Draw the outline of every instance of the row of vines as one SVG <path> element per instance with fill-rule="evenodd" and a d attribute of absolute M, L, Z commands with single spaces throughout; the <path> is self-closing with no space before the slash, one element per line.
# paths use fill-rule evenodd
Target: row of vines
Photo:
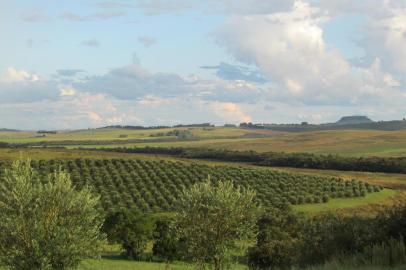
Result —
<path fill-rule="evenodd" d="M 193 163 L 166 161 L 111 159 L 96 160 L 92 159 L 77 159 L 73 160 L 40 160 L 32 161 L 32 167 L 36 169 L 41 179 L 45 180 L 48 174 L 59 168 L 70 173 L 72 181 L 77 187 L 90 186 L 101 196 L 102 205 L 105 211 L 112 211 L 118 208 L 130 208 L 145 211 L 172 211 L 183 189 L 192 185 L 197 182 L 205 180 L 209 175 L 213 182 L 221 180 L 233 180 L 236 185 L 253 188 L 257 193 L 258 202 L 265 206 L 283 207 L 291 204 L 322 203 L 328 202 L 330 198 L 341 198 L 360 197 L 372 192 L 380 192 L 380 187 L 354 180 L 346 181 L 336 178 L 286 173 L 263 169 L 255 169 L 226 166 L 212 166 Z M 0 162 L 0 175 L 8 163 Z"/>

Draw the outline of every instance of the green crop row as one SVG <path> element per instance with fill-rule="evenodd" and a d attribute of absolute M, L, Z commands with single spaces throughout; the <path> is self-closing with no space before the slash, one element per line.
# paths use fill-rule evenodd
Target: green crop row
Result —
<path fill-rule="evenodd" d="M 285 207 L 290 204 L 326 203 L 331 198 L 363 197 L 368 193 L 381 191 L 380 187 L 354 180 L 348 181 L 338 178 L 319 176 L 314 176 L 265 170 L 226 166 L 212 166 L 193 163 L 166 161 L 111 159 L 96 160 L 92 159 L 77 159 L 73 160 L 40 160 L 32 161 L 32 167 L 37 170 L 41 179 L 45 180 L 48 174 L 59 168 L 70 173 L 73 183 L 79 188 L 86 185 L 94 188 L 95 192 L 100 194 L 103 208 L 107 211 L 112 211 L 119 208 L 128 208 L 154 212 L 174 210 L 176 203 L 183 189 L 210 177 L 214 183 L 221 180 L 232 180 L 237 185 L 253 188 L 257 193 L 257 199 L 260 204 L 266 207 Z M 0 162 L 0 176 L 8 163 Z"/>

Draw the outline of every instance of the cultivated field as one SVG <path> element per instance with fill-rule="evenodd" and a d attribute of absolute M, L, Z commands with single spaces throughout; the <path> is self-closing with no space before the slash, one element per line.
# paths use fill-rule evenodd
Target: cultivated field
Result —
<path fill-rule="evenodd" d="M 228 180 L 232 180 L 238 185 L 253 188 L 257 193 L 258 202 L 267 207 L 280 207 L 284 205 L 314 204 L 327 203 L 330 199 L 338 198 L 369 197 L 373 193 L 381 192 L 380 187 L 354 180 L 348 181 L 338 178 L 292 173 L 279 172 L 271 170 L 258 170 L 250 168 L 244 168 L 225 166 L 211 166 L 194 163 L 164 161 L 112 159 L 76 159 L 74 160 L 42 160 L 32 161 L 33 168 L 37 170 L 41 179 L 45 179 L 48 174 L 60 168 L 70 173 L 73 183 L 79 187 L 90 185 L 101 195 L 103 208 L 110 212 L 120 208 L 131 208 L 143 211 L 172 211 L 183 189 L 210 177 L 214 182 Z M 7 164 L 3 162 L 0 166 L 0 171 L 3 171 Z M 389 196 L 394 194 L 386 192 L 381 197 Z M 362 204 L 363 200 L 357 202 Z"/>
<path fill-rule="evenodd" d="M 170 215 L 183 188 L 204 180 L 209 176 L 213 181 L 226 180 L 233 180 L 236 184 L 253 188 L 257 193 L 257 201 L 265 207 L 284 207 L 289 206 L 296 212 L 301 212 L 310 217 L 323 212 L 333 212 L 345 215 L 373 216 L 384 207 L 391 206 L 406 200 L 406 174 L 355 172 L 348 171 L 260 167 L 245 163 L 186 159 L 164 155 L 120 153 L 78 149 L 74 148 L 126 147 L 124 146 L 203 147 L 218 149 L 288 152 L 305 152 L 321 154 L 337 154 L 345 156 L 406 156 L 406 131 L 393 131 L 343 130 L 293 133 L 233 128 L 179 128 L 173 129 L 132 130 L 122 129 L 102 129 L 58 132 L 57 134 L 39 134 L 35 132 L 0 132 L 0 141 L 14 144 L 29 143 L 25 147 L 15 148 L 0 148 L 0 171 L 11 161 L 23 157 L 30 157 L 34 168 L 38 170 L 42 180 L 50 172 L 59 167 L 70 173 L 74 184 L 78 187 L 86 185 L 93 187 L 94 191 L 101 195 L 102 205 L 105 211 L 113 212 L 121 208 L 134 209 L 158 215 Z M 181 262 L 168 264 L 155 262 L 138 262 L 119 258 L 120 251 L 106 254 L 101 260 L 85 260 L 79 270 L 110 269 L 182 270 L 193 269 L 191 265 Z M 322 270 L 341 269 L 333 265 L 322 267 L 308 268 Z M 241 264 L 232 268 L 238 270 L 247 269 L 246 265 Z M 43 148 L 48 143 L 55 148 Z M 380 270 L 386 268 L 374 268 Z M 34 145 L 40 143 L 45 145 Z"/>
<path fill-rule="evenodd" d="M 215 128 L 188 128 L 139 130 L 117 129 L 96 129 L 73 131 L 63 131 L 56 134 L 38 134 L 34 132 L 0 132 L 0 142 L 15 143 L 50 143 L 54 146 L 60 145 L 72 148 L 81 147 L 93 147 L 140 146 L 156 146 L 169 147 L 173 146 L 192 147 L 202 147 L 221 148 L 233 150 L 253 150 L 259 152 L 275 151 L 280 152 L 304 152 L 324 154 L 336 154 L 350 156 L 406 156 L 406 131 L 346 130 L 339 130 L 293 133 L 262 130 L 217 127 Z M 172 132 L 175 130 L 184 132 L 177 136 Z"/>

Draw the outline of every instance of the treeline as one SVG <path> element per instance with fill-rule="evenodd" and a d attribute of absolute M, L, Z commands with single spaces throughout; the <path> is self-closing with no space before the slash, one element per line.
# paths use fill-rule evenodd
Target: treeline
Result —
<path fill-rule="evenodd" d="M 335 155 L 319 155 L 308 153 L 295 153 L 273 152 L 260 153 L 253 151 L 234 151 L 222 149 L 192 148 L 170 147 L 172 148 L 154 147 L 145 147 L 141 148 L 136 147 L 132 148 L 117 148 L 93 149 L 97 150 L 126 153 L 135 153 L 160 154 L 176 156 L 184 158 L 216 160 L 234 162 L 245 162 L 263 166 L 288 167 L 329 170 L 354 171 L 376 172 L 395 173 L 406 173 L 406 157 L 347 157 Z"/>
<path fill-rule="evenodd" d="M 62 148 L 66 146 L 89 145 L 108 145 L 112 144 L 116 145 L 134 143 L 160 142 L 171 142 L 179 140 L 185 140 L 177 137 L 169 137 L 165 138 L 143 139 L 129 139 L 123 140 L 125 139 L 103 140 L 69 140 L 47 141 L 42 141 L 22 143 L 12 143 L 0 142 L 0 148 L 17 148 L 38 147 L 49 147 L 56 148 L 54 147 Z M 121 134 L 118 138 L 126 138 L 122 136 L 127 134 Z M 197 140 L 199 139 L 192 138 L 189 140 Z"/>
<path fill-rule="evenodd" d="M 174 128 L 183 127 L 215 127 L 215 126 L 209 123 L 202 123 L 200 124 L 182 124 L 171 126 L 162 125 L 158 126 L 141 126 L 121 125 L 117 125 L 107 126 L 99 128 L 100 129 L 111 128 L 120 129 L 137 130 L 141 130 L 160 129 Z"/>
<path fill-rule="evenodd" d="M 400 205 L 383 210 L 375 217 L 347 216 L 333 213 L 311 216 L 300 214 L 290 210 L 269 209 L 258 217 L 256 229 L 257 236 L 255 242 L 242 257 L 233 259 L 248 262 L 249 269 L 255 270 L 270 269 L 290 269 L 296 267 L 307 268 L 313 266 L 328 264 L 339 265 L 344 269 L 363 266 L 381 266 L 392 267 L 406 263 L 405 239 L 406 235 L 406 205 Z M 120 211 L 108 215 L 103 229 L 111 244 L 122 244 L 125 257 L 138 260 L 157 261 L 195 261 L 188 253 L 188 239 L 177 232 L 178 221 L 176 215 L 170 215 L 160 216 L 136 212 Z M 146 244 L 153 241 L 152 254 L 145 252 Z"/>
<path fill-rule="evenodd" d="M 310 124 L 306 122 L 302 122 L 301 124 L 266 124 L 246 123 L 242 123 L 239 125 L 241 128 L 252 129 L 266 129 L 278 131 L 297 132 L 315 131 L 330 130 L 356 129 L 375 130 L 382 130 L 389 131 L 406 129 L 406 120 L 394 120 L 392 121 L 383 121 L 368 123 L 364 123 L 350 124 L 352 123 L 344 124 L 338 124 L 334 123 L 324 124 Z"/>
<path fill-rule="evenodd" d="M 331 213 L 311 217 L 297 214 L 293 212 L 276 210 L 268 213 L 259 218 L 257 240 L 256 245 L 249 250 L 248 259 L 251 269 L 289 269 L 293 266 L 299 266 L 303 267 L 323 264 L 331 262 L 341 265 L 340 269 L 364 266 L 393 266 L 406 263 L 405 239 L 406 235 L 406 205 L 390 206 L 375 217 L 345 216 Z"/>

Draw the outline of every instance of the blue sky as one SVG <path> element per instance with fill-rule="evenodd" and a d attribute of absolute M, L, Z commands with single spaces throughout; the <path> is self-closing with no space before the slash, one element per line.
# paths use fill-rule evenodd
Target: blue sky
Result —
<path fill-rule="evenodd" d="M 376 120 L 400 119 L 405 116 L 406 89 L 404 80 L 406 72 L 406 24 L 406 5 L 396 1 L 373 0 L 354 3 L 348 0 L 268 0 L 210 0 L 204 1 L 190 0 L 54 1 L 50 0 L 28 1 L 0 1 L 0 31 L 1 35 L 0 60 L 0 127 L 31 129 L 58 129 L 94 127 L 114 124 L 133 125 L 169 125 L 183 123 L 211 122 L 216 124 L 237 123 L 247 121 L 272 123 L 308 121 L 314 123 L 334 121 L 343 115 L 364 114 Z"/>

